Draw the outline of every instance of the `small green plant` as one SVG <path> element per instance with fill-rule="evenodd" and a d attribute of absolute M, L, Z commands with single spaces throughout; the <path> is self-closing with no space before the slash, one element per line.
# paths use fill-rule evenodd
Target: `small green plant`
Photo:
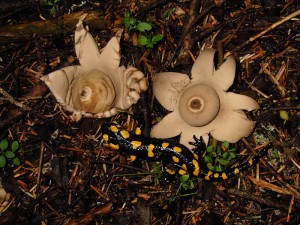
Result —
<path fill-rule="evenodd" d="M 57 12 L 58 8 L 58 3 L 62 0 L 42 0 L 42 4 L 45 6 L 50 7 L 50 14 L 53 15 Z"/>
<path fill-rule="evenodd" d="M 163 36 L 163 35 L 160 34 L 154 35 L 151 33 L 152 27 L 152 25 L 150 21 L 146 22 L 142 22 L 131 16 L 130 12 L 125 12 L 124 19 L 123 17 L 122 22 L 129 31 L 135 30 L 138 31 L 139 34 L 138 39 L 138 43 L 143 46 L 145 46 L 148 48 L 153 48 L 155 44 L 161 40 L 162 40 Z"/>
<path fill-rule="evenodd" d="M 176 10 L 176 8 L 174 7 L 170 9 L 165 12 L 164 11 L 163 17 L 167 20 L 169 20 L 171 16 Z"/>
<path fill-rule="evenodd" d="M 181 187 L 185 190 L 190 190 L 195 188 L 194 182 L 191 179 L 190 181 L 190 176 L 188 175 L 184 175 L 180 177 L 180 187 Z"/>
<path fill-rule="evenodd" d="M 156 174 L 154 178 L 154 183 L 156 186 L 159 182 L 159 181 L 161 178 L 162 177 L 163 165 L 162 163 L 156 163 L 154 164 L 153 165 L 153 172 Z"/>
<path fill-rule="evenodd" d="M 2 139 L 0 143 L 0 168 L 4 168 L 7 163 L 7 160 L 12 160 L 13 164 L 18 166 L 19 164 L 20 166 L 20 160 L 16 155 L 17 150 L 18 152 L 19 147 L 19 143 L 18 141 L 14 141 L 9 148 L 9 143 L 7 139 Z"/>
<path fill-rule="evenodd" d="M 215 148 L 213 145 L 209 145 L 206 150 L 206 153 L 204 157 L 204 161 L 206 164 L 209 170 L 211 170 L 215 172 L 220 172 L 224 170 L 226 165 L 234 158 L 236 157 L 236 148 L 230 148 L 230 146 L 229 142 L 225 141 L 219 145 Z"/>

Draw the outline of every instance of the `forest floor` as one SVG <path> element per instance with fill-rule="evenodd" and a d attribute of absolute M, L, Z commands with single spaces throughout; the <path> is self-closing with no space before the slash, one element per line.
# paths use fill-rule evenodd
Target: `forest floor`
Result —
<path fill-rule="evenodd" d="M 52 0 L 18 0 L 14 1 L 1 1 L 0 6 L 0 165 L 0 224 L 106 224 L 258 224 L 300 224 L 300 186 L 299 182 L 300 160 L 300 104 L 299 100 L 300 78 L 300 5 L 298 0 L 246 0 L 216 1 L 184 0 L 175 1 L 167 0 L 110 0 L 106 1 Z M 138 158 L 136 163 L 132 163 L 127 154 L 121 154 L 107 147 L 102 140 L 101 126 L 104 121 L 116 121 L 127 128 L 137 124 L 135 117 L 141 117 L 146 121 L 143 135 L 147 136 L 153 125 L 168 113 L 155 99 L 152 92 L 153 77 L 159 72 L 174 71 L 190 75 L 193 62 L 203 49 L 214 48 L 226 58 L 233 55 L 238 63 L 235 81 L 229 91 L 249 96 L 259 103 L 260 109 L 246 114 L 250 119 L 257 121 L 254 133 L 232 145 L 239 152 L 226 166 L 218 165 L 223 169 L 247 160 L 247 156 L 254 156 L 252 151 L 271 142 L 272 146 L 256 165 L 226 181 L 209 182 L 200 177 L 187 182 L 177 177 L 168 178 L 163 175 L 161 163 Z M 141 100 L 128 111 L 107 119 L 84 118 L 76 123 L 69 118 L 70 113 L 60 106 L 40 77 L 67 66 L 79 64 L 74 49 L 74 33 L 79 17 L 86 13 L 85 25 L 102 49 L 118 30 L 124 29 L 121 43 L 122 65 L 133 65 L 145 74 L 149 84 L 148 92 L 142 93 Z M 141 31 L 135 25 L 141 22 L 153 25 L 150 31 Z M 125 28 L 124 17 L 133 22 L 130 28 Z M 162 39 L 157 41 L 150 39 L 156 35 L 162 35 Z M 215 164 L 221 162 L 213 158 Z M 146 39 L 143 43 L 142 34 Z"/>

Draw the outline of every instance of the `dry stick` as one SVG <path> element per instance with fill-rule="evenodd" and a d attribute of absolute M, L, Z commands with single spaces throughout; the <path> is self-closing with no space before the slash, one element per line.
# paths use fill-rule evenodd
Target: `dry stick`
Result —
<path fill-rule="evenodd" d="M 23 110 L 30 111 L 31 109 L 31 108 L 25 105 L 20 102 L 16 101 L 10 94 L 0 87 L 0 93 L 10 102 L 15 105 L 19 107 Z"/>
<path fill-rule="evenodd" d="M 192 27 L 194 27 L 198 21 L 208 14 L 211 10 L 217 6 L 212 4 L 207 8 L 197 17 L 187 25 L 182 34 L 178 42 L 177 48 L 176 48 L 172 57 L 171 63 L 172 62 L 174 62 L 178 55 L 178 53 L 180 50 L 182 44 L 185 38 L 190 31 L 191 31 Z M 170 65 L 166 65 L 167 68 Z"/>
<path fill-rule="evenodd" d="M 246 199 L 254 201 L 263 205 L 265 205 L 271 207 L 280 209 L 286 211 L 288 211 L 288 205 L 283 205 L 281 202 L 280 204 L 274 201 L 262 198 L 261 196 L 256 196 L 252 194 L 254 193 L 249 193 L 245 191 L 240 190 L 235 188 L 230 188 L 229 190 L 228 188 L 227 194 L 231 195 L 235 195 Z"/>
<path fill-rule="evenodd" d="M 40 186 L 41 176 L 43 165 L 43 159 L 44 157 L 45 145 L 43 141 L 41 144 L 41 149 L 40 153 L 39 164 L 37 178 L 37 183 L 36 192 L 39 197 L 40 192 L 39 194 Z"/>
<path fill-rule="evenodd" d="M 182 44 L 181 48 L 180 48 L 177 59 L 180 65 L 181 64 L 185 65 L 189 64 L 190 60 L 190 56 L 189 52 L 192 48 L 193 47 L 192 36 L 193 32 L 188 32 L 184 38 Z M 193 0 L 190 5 L 189 17 L 187 22 L 186 23 L 186 28 L 190 27 L 196 21 L 198 13 L 200 9 L 201 4 L 200 0 Z M 185 29 L 184 32 L 188 31 L 190 30 Z"/>
<path fill-rule="evenodd" d="M 260 162 L 267 168 L 272 175 L 276 177 L 276 178 L 279 182 L 293 193 L 297 199 L 300 199 L 300 193 L 289 184 L 285 182 L 283 177 L 274 170 L 274 168 L 267 163 L 263 158 L 259 158 Z M 256 154 L 256 152 L 245 138 L 242 138 L 243 143 L 255 154 Z"/>
<path fill-rule="evenodd" d="M 264 30 L 258 34 L 250 38 L 246 41 L 245 42 L 238 46 L 230 52 L 227 52 L 225 55 L 225 59 L 233 53 L 240 50 L 241 49 L 250 43 L 259 38 L 268 32 L 280 25 L 291 19 L 300 15 L 300 10 L 297 10 L 297 11 L 282 19 L 278 21 Z"/>

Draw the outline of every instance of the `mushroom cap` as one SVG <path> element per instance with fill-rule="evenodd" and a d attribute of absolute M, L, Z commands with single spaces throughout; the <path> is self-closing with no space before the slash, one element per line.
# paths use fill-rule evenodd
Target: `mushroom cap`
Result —
<path fill-rule="evenodd" d="M 91 70 L 81 76 L 75 81 L 71 91 L 72 95 L 71 97 L 74 108 L 77 110 L 83 111 L 91 113 L 99 113 L 107 111 L 111 108 L 114 102 L 116 95 L 115 91 L 114 86 L 108 75 L 103 72 L 99 70 Z"/>
<path fill-rule="evenodd" d="M 182 119 L 188 124 L 192 126 L 203 126 L 211 122 L 217 115 L 219 111 L 220 107 L 220 101 L 219 97 L 214 89 L 206 85 L 200 84 L 195 84 L 190 86 L 189 86 L 183 91 L 179 101 L 178 107 L 179 113 Z"/>

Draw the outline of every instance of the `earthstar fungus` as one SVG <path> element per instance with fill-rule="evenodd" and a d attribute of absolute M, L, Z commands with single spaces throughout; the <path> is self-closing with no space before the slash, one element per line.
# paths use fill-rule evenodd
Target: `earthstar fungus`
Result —
<path fill-rule="evenodd" d="M 156 75 L 153 81 L 153 93 L 163 107 L 172 112 L 163 118 L 161 122 L 154 126 L 151 132 L 151 137 L 162 138 L 169 138 L 181 134 L 180 138 L 180 142 L 190 148 L 193 146 L 188 143 L 193 141 L 193 135 L 199 138 L 201 135 L 205 142 L 208 143 L 209 133 L 216 139 L 220 141 L 236 142 L 241 138 L 250 135 L 254 128 L 255 122 L 248 119 L 243 110 L 251 111 L 259 108 L 258 102 L 247 96 L 233 93 L 227 91 L 233 83 L 235 76 L 236 63 L 233 57 L 229 57 L 220 67 L 219 69 L 215 69 L 214 60 L 214 55 L 216 51 L 212 49 L 207 49 L 202 52 L 196 60 L 192 68 L 191 75 L 191 80 L 186 74 L 171 72 L 163 72 Z"/>
<path fill-rule="evenodd" d="M 69 66 L 53 72 L 41 78 L 49 88 L 59 103 L 67 110 L 73 113 L 70 118 L 77 121 L 84 117 L 95 117 L 99 118 L 112 116 L 116 114 L 118 110 L 124 110 L 128 109 L 139 100 L 141 91 L 147 90 L 147 81 L 143 73 L 135 68 L 130 66 L 126 68 L 120 65 L 120 41 L 122 30 L 118 31 L 115 35 L 100 52 L 98 46 L 86 27 L 84 28 L 82 18 L 76 26 L 75 37 L 75 47 L 76 55 L 81 65 Z"/>

